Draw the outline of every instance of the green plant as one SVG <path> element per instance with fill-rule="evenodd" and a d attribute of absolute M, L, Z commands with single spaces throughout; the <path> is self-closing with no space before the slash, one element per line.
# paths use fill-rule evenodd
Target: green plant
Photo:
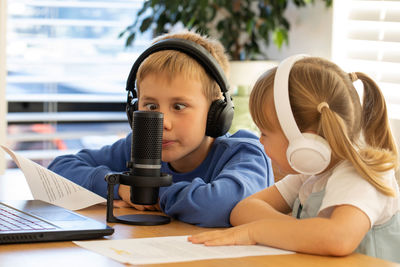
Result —
<path fill-rule="evenodd" d="M 289 22 L 284 16 L 289 0 L 146 0 L 138 12 L 136 19 L 133 24 L 128 26 L 120 35 L 121 37 L 126 35 L 126 47 L 132 44 L 138 32 L 142 33 L 151 30 L 155 36 L 166 33 L 173 27 L 180 24 L 186 28 L 219 39 L 226 49 L 232 60 L 261 59 L 266 58 L 262 51 L 262 46 L 269 46 L 271 37 L 274 44 L 280 48 L 284 44 L 288 44 L 288 32 L 290 28 Z M 297 7 L 301 7 L 314 2 L 316 0 L 292 0 Z M 333 0 L 323 0 L 327 7 L 331 6 Z"/>

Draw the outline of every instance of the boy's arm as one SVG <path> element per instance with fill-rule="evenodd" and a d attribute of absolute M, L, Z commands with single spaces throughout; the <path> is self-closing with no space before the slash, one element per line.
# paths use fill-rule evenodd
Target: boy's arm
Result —
<path fill-rule="evenodd" d="M 131 137 L 129 134 L 125 139 L 121 139 L 113 144 L 108 146 L 105 146 L 100 149 L 94 150 L 84 149 L 76 154 L 60 156 L 55 159 L 48 167 L 49 169 L 66 178 L 104 197 L 107 197 L 107 183 L 104 179 L 106 174 L 113 172 L 121 172 L 126 170 L 126 161 L 129 160 L 130 154 L 130 149 Z M 116 186 L 114 190 L 114 195 L 117 200 L 118 198 L 118 186 Z"/>
<path fill-rule="evenodd" d="M 190 182 L 184 181 L 175 183 L 167 188 L 160 188 L 160 204 L 161 208 L 166 214 L 185 222 L 205 227 L 230 227 L 229 216 L 232 209 L 240 200 L 273 184 L 273 175 L 270 162 L 261 148 L 254 145 L 241 145 L 241 148 L 231 155 L 226 159 L 219 159 L 220 162 L 212 164 L 209 168 L 216 168 L 219 164 L 223 165 L 219 173 L 207 183 L 200 177 L 195 178 Z"/>

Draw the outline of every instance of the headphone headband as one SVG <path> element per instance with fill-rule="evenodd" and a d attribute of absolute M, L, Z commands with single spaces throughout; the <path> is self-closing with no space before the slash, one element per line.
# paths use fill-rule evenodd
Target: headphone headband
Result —
<path fill-rule="evenodd" d="M 286 155 L 288 162 L 292 168 L 300 173 L 311 175 L 320 173 L 326 169 L 330 162 L 331 156 L 331 149 L 328 142 L 322 137 L 316 134 L 310 133 L 301 133 L 296 123 L 290 103 L 289 92 L 289 77 L 292 66 L 298 61 L 310 56 L 301 54 L 299 55 L 291 56 L 280 63 L 277 69 L 274 80 L 274 86 L 273 90 L 274 94 L 274 102 L 278 120 L 285 135 L 289 142 L 288 147 L 286 151 Z"/>
<path fill-rule="evenodd" d="M 136 77 L 139 67 L 144 60 L 150 55 L 156 52 L 166 50 L 174 50 L 182 52 L 186 54 L 195 59 L 218 84 L 222 93 L 227 93 L 229 89 L 228 87 L 229 83 L 228 83 L 223 71 L 216 59 L 202 46 L 192 41 L 184 39 L 176 38 L 171 38 L 158 41 L 148 48 L 138 57 L 133 66 L 128 77 L 126 86 L 126 90 L 132 92 L 134 98 L 138 97 L 137 96 L 135 86 Z"/>
<path fill-rule="evenodd" d="M 291 108 L 289 96 L 289 79 L 290 71 L 292 67 L 296 62 L 310 56 L 303 54 L 299 54 L 287 58 L 280 63 L 277 69 L 274 80 L 274 97 L 275 109 L 277 114 L 278 120 L 285 135 L 289 141 L 294 140 L 298 138 L 302 138 L 302 134 L 298 128 L 294 117 Z"/>
<path fill-rule="evenodd" d="M 133 114 L 134 111 L 138 110 L 137 90 L 135 89 L 136 83 L 136 76 L 141 63 L 150 55 L 159 51 L 170 50 L 174 50 L 182 52 L 196 60 L 218 85 L 223 95 L 224 99 L 217 99 L 211 102 L 207 116 L 206 135 L 212 137 L 216 137 L 224 135 L 230 129 L 234 113 L 234 106 L 229 93 L 229 83 L 228 83 L 223 70 L 217 61 L 211 53 L 201 45 L 189 40 L 178 38 L 159 40 L 143 52 L 137 59 L 133 65 L 127 80 L 126 89 L 128 91 L 126 111 L 130 125 L 132 126 Z"/>

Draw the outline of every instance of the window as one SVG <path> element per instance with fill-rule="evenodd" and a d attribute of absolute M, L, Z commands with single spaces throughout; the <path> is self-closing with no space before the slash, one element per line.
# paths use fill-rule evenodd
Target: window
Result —
<path fill-rule="evenodd" d="M 89 0 L 9 0 L 7 10 L 7 30 L 6 39 L 7 57 L 6 100 L 8 104 L 7 123 L 7 145 L 22 155 L 36 161 L 45 166 L 56 156 L 61 154 L 74 153 L 83 148 L 97 148 L 110 143 L 126 135 L 129 129 L 125 112 L 126 94 L 125 85 L 131 66 L 141 51 L 148 46 L 151 35 L 141 35 L 137 40 L 134 47 L 125 48 L 125 39 L 117 37 L 132 22 L 137 11 L 142 5 L 143 0 L 103 0 L 99 1 Z M 7 167 L 15 167 L 10 160 Z"/>
<path fill-rule="evenodd" d="M 7 106 L 6 105 L 5 91 L 6 77 L 6 61 L 4 60 L 6 57 L 6 45 L 5 41 L 6 21 L 6 1 L 0 1 L 0 60 L 0 118 L 0 142 L 2 145 L 5 141 L 6 135 L 6 123 L 5 119 Z M 4 154 L 0 152 L 0 174 L 4 173 L 5 165 Z"/>
<path fill-rule="evenodd" d="M 393 120 L 400 121 L 400 1 L 396 0 L 388 1 L 354 0 L 336 0 L 334 3 L 333 38 L 332 55 L 333 60 L 347 71 L 360 71 L 369 75 L 378 83 L 384 94 L 388 105 L 389 117 Z"/>

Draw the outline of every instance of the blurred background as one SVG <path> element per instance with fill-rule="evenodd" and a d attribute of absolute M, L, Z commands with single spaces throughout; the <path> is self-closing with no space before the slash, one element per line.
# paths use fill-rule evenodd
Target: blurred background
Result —
<path fill-rule="evenodd" d="M 45 166 L 55 157 L 62 154 L 74 153 L 83 148 L 98 148 L 125 136 L 130 130 L 125 113 L 126 98 L 125 83 L 131 67 L 137 57 L 150 43 L 157 34 L 168 31 L 176 31 L 186 28 L 201 31 L 221 40 L 232 58 L 230 81 L 235 105 L 235 118 L 231 133 L 242 127 L 257 132 L 248 112 L 248 95 L 257 77 L 286 57 L 298 53 L 304 53 L 333 60 L 347 71 L 362 71 L 372 76 L 379 84 L 385 94 L 394 131 L 399 137 L 400 101 L 400 1 L 345 0 L 285 1 L 184 1 L 188 6 L 178 6 L 179 1 L 103 0 L 0 0 L 0 143 L 6 145 L 20 154 Z M 237 37 L 242 44 L 242 50 L 230 46 L 230 42 L 223 30 L 228 28 L 229 15 L 233 15 L 232 23 L 240 32 L 229 34 Z M 16 168 L 15 163 L 2 154 L 0 170 Z M 193 15 L 187 18 L 184 11 Z"/>

